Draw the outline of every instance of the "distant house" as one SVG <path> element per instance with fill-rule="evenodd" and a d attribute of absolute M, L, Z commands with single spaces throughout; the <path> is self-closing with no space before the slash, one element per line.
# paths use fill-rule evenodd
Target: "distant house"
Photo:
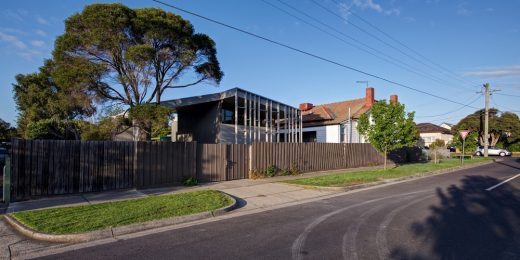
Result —
<path fill-rule="evenodd" d="M 446 129 L 451 130 L 453 126 L 453 124 L 448 123 L 444 122 L 440 124 L 440 126 Z"/>
<path fill-rule="evenodd" d="M 427 147 L 436 140 L 439 139 L 443 140 L 447 144 L 451 142 L 453 137 L 451 133 L 451 131 L 444 127 L 439 126 L 431 123 L 421 123 L 416 125 L 421 138 L 422 143 Z"/>
<path fill-rule="evenodd" d="M 173 108 L 176 114 L 172 124 L 172 141 L 195 141 L 201 143 L 220 143 L 235 144 L 262 142 L 301 142 L 300 134 L 302 126 L 301 113 L 299 109 L 239 88 L 234 88 L 219 93 L 162 101 L 161 105 Z"/>
<path fill-rule="evenodd" d="M 357 132 L 358 119 L 365 113 L 370 113 L 370 109 L 375 102 L 375 92 L 373 87 L 366 88 L 366 93 L 364 98 L 355 99 L 319 105 L 314 105 L 310 103 L 302 103 L 299 107 L 302 111 L 303 135 L 303 142 L 338 143 L 363 143 L 367 142 L 365 138 Z M 390 97 L 391 102 L 398 102 L 397 94 Z"/>

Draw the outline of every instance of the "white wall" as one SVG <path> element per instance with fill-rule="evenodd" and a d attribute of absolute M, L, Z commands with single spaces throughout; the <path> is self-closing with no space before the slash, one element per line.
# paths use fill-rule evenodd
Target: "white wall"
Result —
<path fill-rule="evenodd" d="M 340 141 L 340 126 L 338 125 L 330 125 L 326 126 L 310 127 L 303 128 L 302 132 L 307 132 L 316 131 L 316 142 L 321 143 L 339 143 Z"/>
<path fill-rule="evenodd" d="M 365 141 L 363 137 L 358 133 L 357 128 L 357 121 L 352 121 L 352 129 L 350 129 L 350 124 L 346 123 L 341 125 L 332 125 L 313 127 L 309 127 L 303 128 L 303 132 L 316 131 L 316 141 L 320 143 L 349 143 L 349 135 L 351 139 L 350 143 L 364 143 Z"/>
<path fill-rule="evenodd" d="M 452 143 L 451 142 L 453 138 L 453 135 L 448 134 L 434 133 L 420 133 L 420 136 L 423 141 L 425 146 L 429 146 L 432 143 L 437 139 L 439 139 L 444 140 L 446 144 Z"/>

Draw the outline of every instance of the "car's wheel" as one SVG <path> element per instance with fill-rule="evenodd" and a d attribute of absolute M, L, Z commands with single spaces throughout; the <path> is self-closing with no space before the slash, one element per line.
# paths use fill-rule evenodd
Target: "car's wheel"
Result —
<path fill-rule="evenodd" d="M 502 151 L 499 155 L 502 157 L 506 156 L 505 155 L 504 151 L 503 153 Z"/>
<path fill-rule="evenodd" d="M 476 152 L 477 157 L 478 156 L 482 156 L 482 153 L 480 152 Z"/>

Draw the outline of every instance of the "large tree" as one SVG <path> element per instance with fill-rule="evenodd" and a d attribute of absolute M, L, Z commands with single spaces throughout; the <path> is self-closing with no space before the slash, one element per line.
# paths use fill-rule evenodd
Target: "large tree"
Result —
<path fill-rule="evenodd" d="M 191 23 L 174 14 L 155 8 L 132 9 L 120 4 L 94 4 L 85 7 L 83 11 L 68 18 L 65 22 L 65 33 L 57 38 L 53 55 L 58 65 L 66 72 L 72 69 L 76 73 L 63 73 L 58 81 L 65 86 L 76 84 L 74 75 L 88 75 L 95 79 L 94 84 L 79 86 L 82 91 L 92 91 L 101 99 L 125 105 L 131 109 L 154 102 L 160 104 L 162 95 L 168 89 L 189 87 L 202 82 L 219 83 L 223 75 L 216 54 L 215 43 L 208 35 L 196 33 Z M 148 125 L 135 123 L 137 126 Z"/>
<path fill-rule="evenodd" d="M 520 122 L 519 118 L 516 114 L 509 112 L 505 112 L 501 113 L 498 109 L 492 108 L 489 111 L 489 137 L 488 141 L 491 146 L 494 146 L 501 140 L 508 144 L 517 143 L 520 139 Z M 458 131 L 464 129 L 470 130 L 470 132 L 476 133 L 475 137 L 477 142 L 484 145 L 484 121 L 485 114 L 483 109 L 475 112 L 467 116 L 458 122 L 452 129 L 454 135 L 458 135 Z"/>
<path fill-rule="evenodd" d="M 59 78 L 63 71 L 56 72 L 56 64 L 51 60 L 46 60 L 44 66 L 41 67 L 37 73 L 25 74 L 20 74 L 16 76 L 16 83 L 12 85 L 16 104 L 19 112 L 17 120 L 18 131 L 23 138 L 30 138 L 27 131 L 28 127 L 32 124 L 39 129 L 37 136 L 41 136 L 43 129 L 53 129 L 42 126 L 56 123 L 72 126 L 71 121 L 75 119 L 93 115 L 96 110 L 93 103 L 95 97 L 86 92 L 74 87 L 60 85 L 56 83 L 55 76 L 57 74 Z M 96 81 L 89 78 L 76 77 L 77 85 L 85 84 L 87 85 Z M 51 132 L 47 133 L 42 135 L 50 138 L 62 139 L 60 134 L 55 135 Z M 47 123 L 42 122 L 37 123 L 45 119 Z M 74 73 L 70 71 L 66 73 Z"/>
<path fill-rule="evenodd" d="M 358 125 L 358 131 L 363 135 L 368 138 L 368 141 L 380 152 L 384 154 L 384 168 L 386 171 L 387 159 L 388 153 L 398 148 L 415 145 L 418 133 L 415 124 L 413 120 L 414 116 L 414 112 L 406 113 L 404 105 L 399 103 L 389 103 L 385 100 L 382 100 L 375 103 L 372 107 L 370 113 L 365 113 L 360 117 Z"/>

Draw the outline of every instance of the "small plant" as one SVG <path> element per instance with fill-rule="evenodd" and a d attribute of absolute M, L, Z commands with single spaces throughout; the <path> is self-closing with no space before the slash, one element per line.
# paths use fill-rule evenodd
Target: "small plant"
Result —
<path fill-rule="evenodd" d="M 270 164 L 271 165 L 268 165 L 265 172 L 265 176 L 267 177 L 271 177 L 275 176 L 276 172 L 276 168 L 275 166 Z"/>
<path fill-rule="evenodd" d="M 301 170 L 300 170 L 295 162 L 293 162 L 291 166 L 290 173 L 292 175 L 298 175 L 302 174 Z"/>
<path fill-rule="evenodd" d="M 287 168 L 282 170 L 281 171 L 280 175 L 283 176 L 287 176 L 291 175 L 291 173 L 290 169 Z"/>
<path fill-rule="evenodd" d="M 184 186 L 196 186 L 198 183 L 197 179 L 193 177 L 184 177 L 182 182 Z"/>
<path fill-rule="evenodd" d="M 252 179 L 256 179 L 265 178 L 265 176 L 264 172 L 260 171 L 256 169 L 252 169 L 250 172 L 250 178 Z"/>

